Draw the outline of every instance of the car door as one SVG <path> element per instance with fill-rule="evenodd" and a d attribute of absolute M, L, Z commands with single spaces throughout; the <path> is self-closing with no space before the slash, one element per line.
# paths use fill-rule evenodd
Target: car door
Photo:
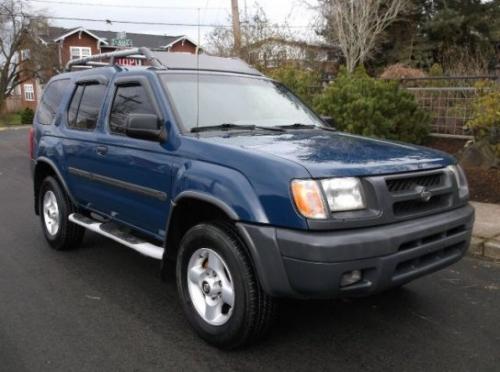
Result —
<path fill-rule="evenodd" d="M 107 88 L 108 80 L 101 76 L 95 76 L 76 81 L 67 109 L 61 119 L 62 143 L 62 151 L 64 162 L 64 171 L 68 186 L 72 194 L 79 204 L 93 209 L 96 196 L 100 192 L 96 185 L 89 176 L 95 166 L 96 129 Z"/>
<path fill-rule="evenodd" d="M 98 135 L 98 140 L 92 153 L 93 159 L 92 181 L 100 186 L 93 196 L 92 205 L 97 209 L 119 221 L 161 238 L 165 236 L 165 226 L 170 207 L 171 167 L 171 156 L 166 145 L 158 140 L 146 140 L 128 137 L 125 131 L 129 114 L 149 114 L 157 116 L 159 129 L 167 124 L 166 114 L 162 112 L 150 81 L 146 76 L 139 75 L 118 78 L 114 84 L 108 112 L 104 121 L 103 131 Z"/>

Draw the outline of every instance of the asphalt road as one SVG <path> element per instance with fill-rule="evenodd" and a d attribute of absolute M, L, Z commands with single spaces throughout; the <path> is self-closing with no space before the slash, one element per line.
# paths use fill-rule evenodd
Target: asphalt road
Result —
<path fill-rule="evenodd" d="M 245 350 L 222 352 L 207 345 L 192 332 L 182 314 L 173 280 L 162 282 L 159 277 L 158 263 L 102 237 L 88 233 L 81 249 L 62 253 L 51 250 L 45 242 L 32 206 L 32 185 L 29 172 L 26 129 L 0 132 L 0 371 L 157 371 L 187 370 L 204 371 L 235 370 L 348 370 L 500 371 L 500 265 L 467 258 L 450 268 L 412 283 L 400 290 L 366 299 L 305 302 L 288 301 L 283 304 L 278 321 L 269 338 L 260 344 Z"/>

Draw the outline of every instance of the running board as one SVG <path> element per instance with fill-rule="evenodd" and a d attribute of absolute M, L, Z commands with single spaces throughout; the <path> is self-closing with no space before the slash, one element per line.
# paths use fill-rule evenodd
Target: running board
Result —
<path fill-rule="evenodd" d="M 81 215 L 76 213 L 74 213 L 68 216 L 70 221 L 87 229 L 109 238 L 138 252 L 146 256 L 160 260 L 163 258 L 164 248 L 150 243 L 140 239 L 124 231 L 112 223 L 103 223 Z"/>

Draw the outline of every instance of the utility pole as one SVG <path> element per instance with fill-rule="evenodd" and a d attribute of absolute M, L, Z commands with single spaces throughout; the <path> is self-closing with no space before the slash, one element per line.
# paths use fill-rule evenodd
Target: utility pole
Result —
<path fill-rule="evenodd" d="M 241 33 L 240 22 L 238 4 L 238 0 L 231 0 L 232 12 L 232 23 L 234 42 L 234 49 L 237 55 L 240 56 L 241 48 Z"/>

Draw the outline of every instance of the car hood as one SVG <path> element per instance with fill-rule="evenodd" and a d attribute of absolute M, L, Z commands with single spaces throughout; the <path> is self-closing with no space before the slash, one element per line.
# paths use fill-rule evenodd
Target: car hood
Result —
<path fill-rule="evenodd" d="M 454 158 L 442 152 L 419 146 L 408 144 L 364 137 L 318 129 L 319 130 L 297 130 L 274 134 L 264 134 L 240 132 L 236 133 L 231 132 L 223 135 L 210 135 L 200 139 L 213 143 L 230 146 L 234 146 L 251 151 L 273 155 L 299 164 L 306 168 L 312 177 L 351 176 L 363 176 L 396 173 L 428 169 L 439 168 L 455 163 Z"/>

